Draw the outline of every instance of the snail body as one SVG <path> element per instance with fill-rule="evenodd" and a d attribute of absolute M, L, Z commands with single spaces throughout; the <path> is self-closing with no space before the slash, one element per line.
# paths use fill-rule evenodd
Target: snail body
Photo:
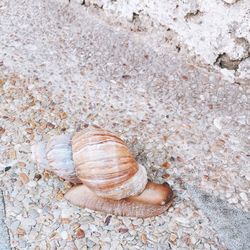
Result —
<path fill-rule="evenodd" d="M 142 165 L 138 164 L 124 142 L 114 134 L 101 128 L 91 127 L 74 134 L 73 136 L 68 134 L 53 137 L 48 142 L 41 142 L 32 146 L 32 150 L 33 160 L 41 166 L 62 178 L 76 184 L 82 184 L 72 188 L 65 194 L 65 198 L 75 205 L 113 214 L 134 217 L 148 217 L 160 214 L 167 210 L 172 197 L 172 191 L 168 184 L 157 184 L 152 182 L 148 182 L 146 170 Z"/>

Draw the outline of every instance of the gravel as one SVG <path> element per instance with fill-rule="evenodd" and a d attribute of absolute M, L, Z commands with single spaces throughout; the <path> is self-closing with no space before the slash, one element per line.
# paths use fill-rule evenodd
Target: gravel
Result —
<path fill-rule="evenodd" d="M 2 0 L 0 6 L 0 128 L 1 144 L 0 181 L 5 193 L 6 215 L 6 224 L 9 229 L 11 247 L 18 249 L 99 249 L 103 246 L 119 249 L 216 249 L 222 250 L 226 248 L 218 233 L 201 211 L 197 209 L 194 201 L 187 192 L 185 185 L 187 183 L 229 202 L 238 210 L 250 211 L 249 192 L 249 153 L 250 139 L 249 134 L 250 116 L 249 87 L 235 84 L 230 84 L 222 80 L 219 74 L 201 66 L 194 59 L 173 51 L 154 35 L 146 40 L 142 33 L 131 33 L 117 26 L 110 26 L 93 16 L 89 15 L 85 9 L 71 4 L 53 1 L 12 1 Z M 70 185 L 53 175 L 38 168 L 31 160 L 30 145 L 35 142 L 53 135 L 76 131 L 82 128 L 87 124 L 95 124 L 119 134 L 126 142 L 138 161 L 146 167 L 149 178 L 157 182 L 165 182 L 166 174 L 170 175 L 167 180 L 176 193 L 173 205 L 168 212 L 157 217 L 141 220 L 112 216 L 109 225 L 105 225 L 106 214 L 75 207 L 64 200 L 63 195 L 69 189 Z M 84 231 L 85 237 L 77 240 L 76 233 L 80 226 Z M 165 162 L 172 162 L 168 168 L 161 167 Z M 129 229 L 125 233 L 121 228 Z M 28 220 L 29 224 L 23 225 Z"/>

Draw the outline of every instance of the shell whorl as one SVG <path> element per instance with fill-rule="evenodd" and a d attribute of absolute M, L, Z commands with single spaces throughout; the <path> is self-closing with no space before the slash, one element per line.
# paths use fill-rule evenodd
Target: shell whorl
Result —
<path fill-rule="evenodd" d="M 52 137 L 49 141 L 40 142 L 35 144 L 31 147 L 32 153 L 32 157 L 35 162 L 39 164 L 39 166 L 45 169 L 53 172 L 60 177 L 66 180 L 70 181 L 74 183 L 81 183 L 81 181 L 77 178 L 75 170 L 75 166 L 72 158 L 71 135 L 67 134 Z"/>
<path fill-rule="evenodd" d="M 137 163 L 124 142 L 114 134 L 100 128 L 91 127 L 75 134 L 72 139 L 72 145 L 73 157 L 76 168 L 77 175 L 80 180 L 100 197 L 110 198 L 117 200 L 142 193 L 147 183 L 147 174 L 145 168 Z"/>

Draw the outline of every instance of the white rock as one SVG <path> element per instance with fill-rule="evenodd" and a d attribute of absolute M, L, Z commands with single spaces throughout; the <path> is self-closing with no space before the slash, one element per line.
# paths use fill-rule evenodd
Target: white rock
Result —
<path fill-rule="evenodd" d="M 64 218 L 68 218 L 72 215 L 72 211 L 69 209 L 62 209 L 61 213 L 61 217 Z"/>
<path fill-rule="evenodd" d="M 250 181 L 250 174 L 247 173 L 245 176 L 248 181 Z"/>
<path fill-rule="evenodd" d="M 15 206 L 12 208 L 12 212 L 16 214 L 20 214 L 22 212 L 22 208 L 18 206 Z"/>
<path fill-rule="evenodd" d="M 222 121 L 221 123 L 222 117 L 217 117 L 219 118 L 215 118 L 213 124 L 214 122 L 214 126 L 218 129 L 221 130 L 222 128 Z"/>
<path fill-rule="evenodd" d="M 22 223 L 27 225 L 32 226 L 36 225 L 36 220 L 35 220 L 31 218 L 27 218 L 25 219 L 24 219 Z"/>
<path fill-rule="evenodd" d="M 143 223 L 143 219 L 140 218 L 133 221 L 134 226 L 135 225 L 141 225 Z"/>
<path fill-rule="evenodd" d="M 137 233 L 137 231 L 135 230 L 129 230 L 129 234 L 133 236 L 135 236 Z"/>
<path fill-rule="evenodd" d="M 33 240 L 39 235 L 38 232 L 37 232 L 34 230 L 32 230 L 29 235 L 29 239 Z"/>
<path fill-rule="evenodd" d="M 106 242 L 103 244 L 102 245 L 102 249 L 105 250 L 110 250 L 111 246 L 110 243 Z"/>
<path fill-rule="evenodd" d="M 177 219 L 175 220 L 181 224 L 187 225 L 191 223 L 190 222 L 189 219 L 182 217 L 178 217 L 174 218 Z"/>
<path fill-rule="evenodd" d="M 236 198 L 232 198 L 227 201 L 231 204 L 235 204 L 238 203 L 238 199 Z"/>
<path fill-rule="evenodd" d="M 36 187 L 37 186 L 37 182 L 35 181 L 29 181 L 28 186 L 32 187 Z"/>
<path fill-rule="evenodd" d="M 16 231 L 16 230 L 19 226 L 20 225 L 20 221 L 13 221 L 15 222 L 11 223 L 10 228 L 12 231 Z"/>
<path fill-rule="evenodd" d="M 126 217 L 125 216 L 122 220 L 124 225 L 128 227 L 131 225 L 131 220 Z"/>
<path fill-rule="evenodd" d="M 228 4 L 233 4 L 237 2 L 238 1 L 240 0 L 224 0 L 222 1 Z"/>
<path fill-rule="evenodd" d="M 118 240 L 115 240 L 111 241 L 111 246 L 110 250 L 116 250 L 119 244 L 119 241 Z"/>
<path fill-rule="evenodd" d="M 68 238 L 68 233 L 66 231 L 62 231 L 61 234 L 61 238 L 65 240 Z"/>
<path fill-rule="evenodd" d="M 117 244 L 116 250 L 123 250 L 123 248 L 121 244 L 119 244 L 118 246 Z"/>
<path fill-rule="evenodd" d="M 87 246 L 92 249 L 94 246 L 95 244 L 96 243 L 91 240 L 87 240 Z"/>
<path fill-rule="evenodd" d="M 247 201 L 248 201 L 248 198 L 246 193 L 241 192 L 240 194 L 239 194 L 242 199 L 242 200 Z"/>
<path fill-rule="evenodd" d="M 94 231 L 98 231 L 96 226 L 92 224 L 89 226 L 91 231 L 94 232 Z"/>

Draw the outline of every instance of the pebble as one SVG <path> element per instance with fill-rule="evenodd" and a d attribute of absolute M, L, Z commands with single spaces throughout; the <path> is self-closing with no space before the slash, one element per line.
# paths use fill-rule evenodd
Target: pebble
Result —
<path fill-rule="evenodd" d="M 3 127 L 0 127 L 0 136 L 4 134 L 5 130 Z"/>
<path fill-rule="evenodd" d="M 116 250 L 123 250 L 123 248 L 121 244 L 118 244 L 115 249 Z"/>
<path fill-rule="evenodd" d="M 42 177 L 42 175 L 37 173 L 36 173 L 34 177 L 34 181 L 39 181 Z"/>
<path fill-rule="evenodd" d="M 84 223 L 84 224 L 81 225 L 81 227 L 85 232 L 89 230 L 89 225 Z"/>
<path fill-rule="evenodd" d="M 141 236 L 141 239 L 144 245 L 145 244 L 146 246 L 147 242 L 147 236 L 144 232 Z"/>
<path fill-rule="evenodd" d="M 98 231 L 97 227 L 93 224 L 92 223 L 89 227 L 92 232 L 94 231 Z"/>
<path fill-rule="evenodd" d="M 245 177 L 249 182 L 250 180 L 250 174 L 246 174 Z"/>
<path fill-rule="evenodd" d="M 16 160 L 16 151 L 13 149 L 9 151 L 9 155 L 10 159 L 14 160 L 15 158 Z"/>
<path fill-rule="evenodd" d="M 55 198 L 60 201 L 61 200 L 63 200 L 64 196 L 63 192 L 60 190 L 56 193 Z"/>
<path fill-rule="evenodd" d="M 72 216 L 72 210 L 70 209 L 62 209 L 61 213 L 61 217 L 64 218 L 68 218 Z"/>
<path fill-rule="evenodd" d="M 20 240 L 18 245 L 19 249 L 27 249 L 27 242 L 26 241 L 21 239 L 22 240 Z"/>
<path fill-rule="evenodd" d="M 141 218 L 134 220 L 133 223 L 135 225 L 141 225 L 143 223 L 143 219 Z"/>
<path fill-rule="evenodd" d="M 109 225 L 112 217 L 111 215 L 110 215 L 106 217 L 104 223 L 105 226 Z"/>
<path fill-rule="evenodd" d="M 118 231 L 120 233 L 127 233 L 129 230 L 126 228 L 119 228 Z"/>
<path fill-rule="evenodd" d="M 237 2 L 239 0 L 222 0 L 226 3 L 229 4 L 233 4 Z"/>
<path fill-rule="evenodd" d="M 177 235 L 172 233 L 171 232 L 169 239 L 173 242 L 175 242 L 177 238 Z"/>
<path fill-rule="evenodd" d="M 27 233 L 26 232 L 23 228 L 19 227 L 18 227 L 16 232 L 18 236 L 23 236 Z"/>
<path fill-rule="evenodd" d="M 247 202 L 248 200 L 247 194 L 242 192 L 238 195 L 240 195 L 241 199 Z"/>
<path fill-rule="evenodd" d="M 167 179 L 171 176 L 167 173 L 166 173 L 162 175 L 162 178 Z"/>
<path fill-rule="evenodd" d="M 110 250 L 117 250 L 119 245 L 119 242 L 117 238 L 116 240 L 112 240 L 111 242 L 111 246 Z"/>
<path fill-rule="evenodd" d="M 137 235 L 137 231 L 135 230 L 129 230 L 130 235 L 134 236 Z"/>
<path fill-rule="evenodd" d="M 37 186 L 37 182 L 35 181 L 29 181 L 28 186 L 31 187 L 36 187 Z"/>
<path fill-rule="evenodd" d="M 23 185 L 27 184 L 29 181 L 29 176 L 28 178 L 27 174 L 23 173 L 20 173 L 19 176 L 20 180 Z"/>
<path fill-rule="evenodd" d="M 95 250 L 101 250 L 101 246 L 96 244 L 92 249 Z"/>
<path fill-rule="evenodd" d="M 20 224 L 20 221 L 13 221 L 15 222 L 11 223 L 10 228 L 12 231 L 16 231 Z"/>
<path fill-rule="evenodd" d="M 79 240 L 80 239 L 85 237 L 85 233 L 84 230 L 83 230 L 80 228 L 76 230 L 76 236 Z"/>
<path fill-rule="evenodd" d="M 93 248 L 95 244 L 95 242 L 91 241 L 93 240 L 87 239 L 87 245 L 89 248 Z"/>
<path fill-rule="evenodd" d="M 39 217 L 39 213 L 38 212 L 36 209 L 32 209 L 28 211 L 30 212 L 28 213 L 30 218 L 35 219 L 38 217 Z"/>
<path fill-rule="evenodd" d="M 22 223 L 26 225 L 32 226 L 36 225 L 36 220 L 29 218 L 25 218 L 27 219 L 24 219 Z"/>
<path fill-rule="evenodd" d="M 37 237 L 39 236 L 37 235 L 39 235 L 37 231 L 33 230 L 31 230 L 30 234 L 29 232 L 29 237 L 32 241 L 33 240 Z"/>
<path fill-rule="evenodd" d="M 68 233 L 66 231 L 62 231 L 61 234 L 60 234 L 62 239 L 66 240 L 68 237 Z"/>
<path fill-rule="evenodd" d="M 129 218 L 125 217 L 123 219 L 122 217 L 123 224 L 127 227 L 129 227 L 131 224 L 131 220 Z"/>
<path fill-rule="evenodd" d="M 232 198 L 227 201 L 231 204 L 235 204 L 239 202 L 238 201 L 237 197 L 233 198 Z"/>
<path fill-rule="evenodd" d="M 19 206 L 15 206 L 12 208 L 12 212 L 15 214 L 20 214 L 22 212 L 22 208 Z"/>
<path fill-rule="evenodd" d="M 111 244 L 107 242 L 106 242 L 102 244 L 102 250 L 110 250 L 111 246 Z"/>
<path fill-rule="evenodd" d="M 11 168 L 11 166 L 6 166 L 8 167 L 5 167 L 4 171 L 6 172 L 10 170 Z"/>
<path fill-rule="evenodd" d="M 189 225 L 190 224 L 190 220 L 186 218 L 182 217 L 176 217 L 175 220 L 181 224 L 185 225 Z"/>
<path fill-rule="evenodd" d="M 204 249 L 206 250 L 210 250 L 210 248 L 209 244 L 205 243 L 204 245 Z"/>
<path fill-rule="evenodd" d="M 218 129 L 221 130 L 222 128 L 222 121 L 221 123 L 222 117 L 217 117 L 219 118 L 215 118 L 213 124 L 214 122 L 214 126 Z"/>
<path fill-rule="evenodd" d="M 164 162 L 161 166 L 166 169 L 170 168 L 171 164 L 170 163 L 166 161 L 167 162 Z"/>
<path fill-rule="evenodd" d="M 68 224 L 72 221 L 70 219 L 66 218 L 61 218 L 61 222 L 60 220 L 61 224 Z"/>
<path fill-rule="evenodd" d="M 66 119 L 67 117 L 67 113 L 63 111 L 59 113 L 60 120 L 61 119 Z"/>

